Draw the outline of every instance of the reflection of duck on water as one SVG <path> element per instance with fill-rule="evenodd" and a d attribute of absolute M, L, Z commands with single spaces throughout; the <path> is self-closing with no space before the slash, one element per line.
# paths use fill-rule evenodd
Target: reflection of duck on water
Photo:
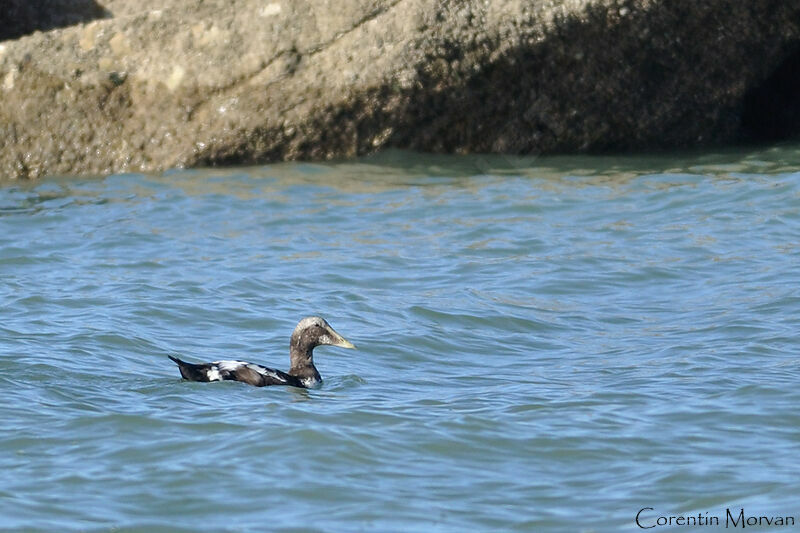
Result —
<path fill-rule="evenodd" d="M 225 360 L 208 363 L 194 364 L 185 362 L 175 357 L 169 356 L 178 366 L 183 377 L 191 381 L 206 382 L 228 380 L 240 381 L 255 386 L 284 385 L 305 388 L 315 387 L 322 383 L 322 379 L 313 362 L 313 349 L 320 345 L 329 345 L 355 349 L 355 346 L 343 338 L 321 317 L 307 317 L 300 321 L 292 334 L 290 344 L 290 354 L 291 366 L 288 373 L 256 364 L 235 360 Z"/>

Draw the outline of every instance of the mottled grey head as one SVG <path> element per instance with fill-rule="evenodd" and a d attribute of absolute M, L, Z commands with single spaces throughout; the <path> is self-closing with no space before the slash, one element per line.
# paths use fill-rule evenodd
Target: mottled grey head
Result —
<path fill-rule="evenodd" d="M 352 349 L 356 348 L 353 344 L 346 340 L 339 334 L 321 317 L 306 317 L 299 322 L 294 331 L 291 337 L 290 350 L 293 366 L 304 363 L 303 359 L 307 359 L 307 363 L 311 363 L 312 353 L 313 348 L 320 345 L 329 345 Z"/>

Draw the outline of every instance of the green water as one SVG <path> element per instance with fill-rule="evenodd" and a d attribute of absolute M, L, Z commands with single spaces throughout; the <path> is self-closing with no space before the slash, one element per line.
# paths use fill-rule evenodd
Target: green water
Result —
<path fill-rule="evenodd" d="M 434 157 L 395 151 L 354 163 L 294 164 L 211 171 L 176 171 L 156 176 L 120 175 L 94 179 L 56 178 L 30 184 L 7 183 L 0 188 L 0 478 L 0 529 L 31 531 L 638 531 L 636 513 L 644 526 L 657 525 L 658 516 L 719 516 L 724 530 L 726 513 L 800 518 L 800 414 L 798 327 L 800 320 L 800 145 L 755 150 L 634 157 L 554 158 Z M 360 350 L 319 347 L 314 354 L 325 384 L 318 390 L 182 382 L 167 353 L 195 362 L 237 358 L 288 369 L 288 338 L 299 318 L 319 313 Z"/>

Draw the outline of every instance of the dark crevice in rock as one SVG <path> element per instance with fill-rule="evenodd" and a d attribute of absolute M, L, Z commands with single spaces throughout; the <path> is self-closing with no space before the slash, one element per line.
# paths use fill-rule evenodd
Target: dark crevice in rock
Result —
<path fill-rule="evenodd" d="M 742 113 L 742 138 L 746 141 L 775 141 L 793 138 L 800 136 L 800 66 L 800 43 L 796 48 L 773 72 L 763 83 L 753 88 L 745 95 Z"/>
<path fill-rule="evenodd" d="M 0 5 L 0 41 L 18 38 L 36 31 L 46 31 L 110 16 L 109 12 L 94 0 L 1 0 Z"/>
<path fill-rule="evenodd" d="M 305 52 L 306 54 L 311 55 L 318 53 L 331 45 L 345 35 L 357 30 L 368 23 L 372 21 L 398 6 L 404 0 L 396 0 L 388 4 L 368 13 L 349 28 L 343 31 L 336 33 L 329 41 L 320 43 L 314 46 Z"/>

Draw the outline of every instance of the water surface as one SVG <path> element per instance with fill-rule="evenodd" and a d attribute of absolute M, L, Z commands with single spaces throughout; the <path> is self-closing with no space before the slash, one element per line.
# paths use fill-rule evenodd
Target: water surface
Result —
<path fill-rule="evenodd" d="M 644 525 L 653 525 L 658 516 L 738 513 L 800 517 L 800 447 L 798 319 L 800 315 L 800 145 L 755 150 L 634 157 L 431 157 L 396 151 L 349 163 L 274 165 L 254 168 L 56 179 L 0 186 L 0 405 L 0 529 L 35 531 L 638 531 L 635 514 L 647 506 Z M 239 358 L 287 369 L 289 334 L 300 317 L 321 314 L 360 350 L 319 347 L 314 355 L 326 383 L 318 390 L 182 382 L 167 353 L 193 361 Z"/>

